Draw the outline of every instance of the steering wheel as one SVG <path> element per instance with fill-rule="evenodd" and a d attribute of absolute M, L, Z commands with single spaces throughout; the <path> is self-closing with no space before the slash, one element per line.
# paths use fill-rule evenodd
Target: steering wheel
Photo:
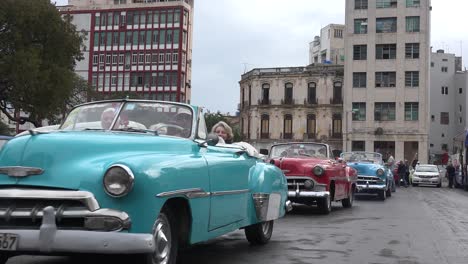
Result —
<path fill-rule="evenodd" d="M 165 123 L 160 123 L 153 129 L 158 132 L 158 134 L 174 135 L 179 134 L 183 134 L 183 133 L 186 129 L 180 126 L 175 124 Z M 169 129 L 167 128 L 175 129 L 175 132 L 169 132 Z M 167 131 L 164 131 L 165 130 Z"/>

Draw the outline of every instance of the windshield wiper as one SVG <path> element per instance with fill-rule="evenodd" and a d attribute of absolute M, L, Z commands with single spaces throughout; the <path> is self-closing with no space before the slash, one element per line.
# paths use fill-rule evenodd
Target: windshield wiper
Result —
<path fill-rule="evenodd" d="M 131 127 L 127 127 L 125 128 L 115 129 L 112 131 L 119 131 L 132 132 L 149 133 L 153 134 L 157 136 L 159 135 L 157 131 L 155 130 L 142 129 Z"/>

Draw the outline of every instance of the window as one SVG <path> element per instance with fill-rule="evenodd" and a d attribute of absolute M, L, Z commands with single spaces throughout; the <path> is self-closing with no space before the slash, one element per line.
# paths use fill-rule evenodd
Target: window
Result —
<path fill-rule="evenodd" d="M 379 44 L 381 45 L 376 45 L 376 59 L 396 59 L 396 48 L 397 50 L 396 44 Z"/>
<path fill-rule="evenodd" d="M 433 63 L 435 62 L 431 62 L 431 67 L 434 67 L 435 64 Z"/>
<path fill-rule="evenodd" d="M 440 115 L 440 124 L 444 125 L 448 125 L 449 123 L 449 113 L 447 112 L 441 112 Z"/>
<path fill-rule="evenodd" d="M 420 44 L 418 43 L 406 43 L 405 46 L 405 58 L 410 59 L 415 59 L 419 58 L 419 50 Z"/>
<path fill-rule="evenodd" d="M 408 16 L 410 17 L 406 17 L 406 32 L 420 32 L 420 17 L 418 16 Z"/>
<path fill-rule="evenodd" d="M 93 65 L 97 65 L 98 63 L 98 59 L 99 61 L 98 56 L 99 55 L 93 55 Z"/>
<path fill-rule="evenodd" d="M 431 121 L 434 122 L 435 120 L 435 115 L 431 115 Z"/>
<path fill-rule="evenodd" d="M 396 118 L 395 111 L 395 103 L 386 102 L 384 103 L 375 103 L 374 116 L 374 120 L 377 121 L 395 121 L 395 116 Z"/>
<path fill-rule="evenodd" d="M 116 5 L 121 4 L 126 4 L 127 0 L 114 0 L 114 4 Z"/>
<path fill-rule="evenodd" d="M 442 86 L 441 89 L 441 94 L 444 95 L 448 95 L 448 87 L 446 86 Z"/>
<path fill-rule="evenodd" d="M 316 118 L 314 114 L 311 114 L 307 115 L 307 137 L 310 138 L 315 138 L 316 136 Z"/>
<path fill-rule="evenodd" d="M 106 65 L 110 65 L 111 63 L 112 57 L 109 53 L 107 56 L 106 54 Z"/>
<path fill-rule="evenodd" d="M 134 53 L 132 55 L 132 64 L 137 64 L 138 60 L 138 54 Z"/>
<path fill-rule="evenodd" d="M 406 0 L 406 7 L 419 7 L 420 5 L 420 0 Z"/>
<path fill-rule="evenodd" d="M 288 114 L 284 116 L 284 120 L 283 135 L 283 139 L 292 139 L 292 119 L 292 115 L 290 115 Z"/>
<path fill-rule="evenodd" d="M 118 61 L 118 54 L 113 54 L 112 57 L 112 63 L 113 65 L 117 65 Z"/>
<path fill-rule="evenodd" d="M 395 87 L 396 83 L 396 72 L 376 72 L 375 75 L 375 87 Z"/>
<path fill-rule="evenodd" d="M 269 137 L 269 116 L 265 114 L 261 116 L 261 139 L 268 139 Z"/>
<path fill-rule="evenodd" d="M 448 59 L 442 59 L 443 62 L 448 62 Z"/>
<path fill-rule="evenodd" d="M 354 151 L 365 151 L 365 141 L 352 141 L 352 143 L 351 150 Z"/>
<path fill-rule="evenodd" d="M 173 53 L 172 56 L 172 63 L 173 65 L 177 65 L 178 63 L 178 53 Z"/>
<path fill-rule="evenodd" d="M 308 84 L 308 88 L 307 103 L 312 104 L 317 104 L 316 91 L 316 83 L 314 82 L 309 82 Z"/>
<path fill-rule="evenodd" d="M 332 103 L 335 104 L 342 104 L 342 83 L 340 82 L 334 82 L 333 89 L 333 96 Z"/>
<path fill-rule="evenodd" d="M 293 104 L 293 84 L 291 83 L 286 83 L 285 86 L 284 100 L 284 104 Z"/>
<path fill-rule="evenodd" d="M 138 56 L 138 60 L 139 64 L 144 64 L 145 58 L 144 53 L 140 53 Z"/>
<path fill-rule="evenodd" d="M 366 119 L 366 104 L 367 103 L 363 102 L 352 103 L 352 120 L 355 121 L 365 121 Z"/>
<path fill-rule="evenodd" d="M 459 94 L 462 94 L 463 92 L 463 88 L 459 88 Z"/>
<path fill-rule="evenodd" d="M 397 18 L 395 17 L 389 17 L 387 18 L 377 18 L 376 21 L 376 33 L 389 33 L 396 32 L 397 30 Z"/>
<path fill-rule="evenodd" d="M 118 81 L 117 77 L 117 73 L 112 73 L 111 76 L 111 85 L 115 86 L 117 83 L 117 79 Z"/>
<path fill-rule="evenodd" d="M 376 8 L 393 8 L 397 7 L 397 0 L 377 0 L 376 3 Z"/>
<path fill-rule="evenodd" d="M 334 29 L 334 37 L 337 38 L 343 38 L 343 30 L 341 29 Z"/>
<path fill-rule="evenodd" d="M 146 54 L 145 55 L 145 63 L 149 65 L 151 62 L 151 55 L 152 54 L 148 53 Z"/>
<path fill-rule="evenodd" d="M 334 138 L 338 138 L 342 137 L 342 121 L 341 114 L 333 114 L 332 119 L 332 137 Z"/>
<path fill-rule="evenodd" d="M 353 60 L 366 60 L 367 58 L 367 45 L 354 45 L 353 48 Z"/>
<path fill-rule="evenodd" d="M 263 84 L 262 85 L 262 96 L 260 104 L 267 105 L 269 104 L 269 95 L 270 85 L 266 83 L 265 83 Z"/>
<path fill-rule="evenodd" d="M 367 19 L 354 19 L 354 34 L 367 34 L 367 30 L 368 26 Z"/>
<path fill-rule="evenodd" d="M 405 121 L 417 121 L 418 119 L 419 110 L 419 106 L 418 102 L 406 102 L 405 105 Z"/>
<path fill-rule="evenodd" d="M 125 57 L 123 53 L 121 54 L 119 54 L 119 65 L 123 65 L 124 63 Z"/>
<path fill-rule="evenodd" d="M 366 88 L 366 83 L 367 73 L 365 72 L 354 72 L 353 75 L 353 88 Z"/>
<path fill-rule="evenodd" d="M 405 74 L 405 86 L 408 87 L 419 87 L 419 72 L 417 71 L 406 71 Z"/>
<path fill-rule="evenodd" d="M 448 67 L 444 66 L 442 68 L 441 66 L 441 71 L 444 72 L 448 72 Z"/>
<path fill-rule="evenodd" d="M 368 7 L 368 0 L 355 0 L 355 9 L 367 9 Z"/>
<path fill-rule="evenodd" d="M 104 64 L 105 60 L 105 55 L 104 54 L 100 54 L 99 57 L 99 64 Z"/>

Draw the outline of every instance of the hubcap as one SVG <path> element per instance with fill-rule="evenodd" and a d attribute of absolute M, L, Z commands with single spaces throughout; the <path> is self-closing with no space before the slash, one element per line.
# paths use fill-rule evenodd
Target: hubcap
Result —
<path fill-rule="evenodd" d="M 170 226 L 165 217 L 160 217 L 153 232 L 154 239 L 155 243 L 155 251 L 153 256 L 155 263 L 166 264 L 169 260 L 171 248 L 171 233 Z"/>
<path fill-rule="evenodd" d="M 262 222 L 262 228 L 263 232 L 265 235 L 268 234 L 270 229 L 271 223 L 272 222 L 268 221 L 266 222 Z"/>

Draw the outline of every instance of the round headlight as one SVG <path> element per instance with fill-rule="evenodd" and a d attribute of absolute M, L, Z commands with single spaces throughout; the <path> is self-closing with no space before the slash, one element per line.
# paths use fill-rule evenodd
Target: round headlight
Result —
<path fill-rule="evenodd" d="M 376 172 L 378 176 L 383 176 L 385 172 L 384 171 L 383 169 L 378 169 Z"/>
<path fill-rule="evenodd" d="M 134 176 L 131 170 L 127 166 L 123 165 L 114 165 L 108 169 L 104 176 L 103 181 L 104 188 L 107 194 L 113 197 L 121 197 L 126 195 L 132 190 L 134 183 Z"/>
<path fill-rule="evenodd" d="M 313 169 L 313 171 L 314 175 L 319 176 L 323 175 L 325 171 L 323 167 L 319 166 L 315 166 Z"/>
<path fill-rule="evenodd" d="M 309 190 L 313 189 L 314 187 L 314 181 L 310 180 L 306 180 L 304 183 L 304 187 Z"/>

